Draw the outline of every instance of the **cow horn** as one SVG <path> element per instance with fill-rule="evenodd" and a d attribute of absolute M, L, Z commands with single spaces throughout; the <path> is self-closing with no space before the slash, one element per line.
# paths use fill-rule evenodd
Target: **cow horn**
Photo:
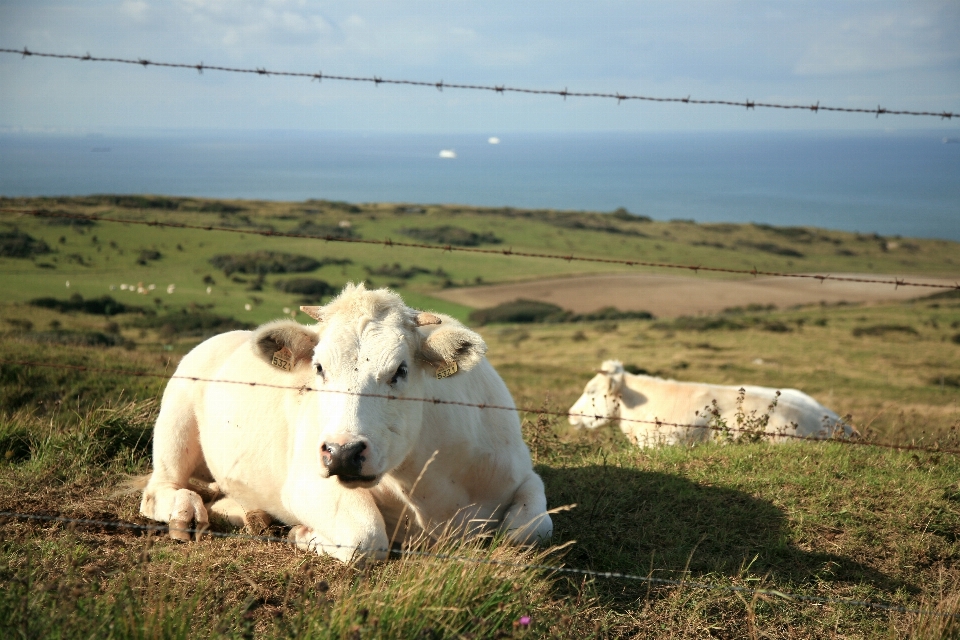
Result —
<path fill-rule="evenodd" d="M 415 320 L 416 326 L 421 326 L 430 325 L 441 324 L 442 322 L 441 318 L 431 313 L 425 312 L 421 312 L 417 314 Z"/>
<path fill-rule="evenodd" d="M 300 310 L 316 320 L 319 321 L 322 319 L 321 306 L 300 306 Z"/>

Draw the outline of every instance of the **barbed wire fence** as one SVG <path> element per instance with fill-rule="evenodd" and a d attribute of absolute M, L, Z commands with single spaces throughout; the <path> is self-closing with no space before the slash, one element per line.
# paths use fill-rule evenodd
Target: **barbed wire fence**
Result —
<path fill-rule="evenodd" d="M 567 262 L 582 262 L 621 265 L 635 267 L 651 267 L 683 270 L 697 273 L 701 271 L 705 272 L 815 280 L 820 282 L 831 281 L 884 285 L 952 290 L 960 290 L 960 281 L 952 284 L 913 282 L 898 278 L 891 280 L 820 274 L 788 273 L 750 269 L 740 269 L 650 261 L 592 257 L 569 254 L 553 254 L 501 249 L 489 249 L 441 244 L 431 244 L 396 241 L 389 238 L 382 240 L 344 237 L 332 234 L 316 235 L 260 229 L 230 227 L 207 224 L 194 224 L 178 222 L 153 220 L 137 220 L 97 215 L 39 209 L 25 209 L 0 207 L 0 212 L 27 216 L 139 225 L 153 227 L 225 232 L 248 235 L 315 240 L 353 244 L 374 245 L 439 251 L 559 260 Z"/>
<path fill-rule="evenodd" d="M 508 561 L 487 557 L 476 557 L 415 549 L 392 547 L 367 551 L 398 557 L 410 557 L 499 566 L 524 570 L 541 571 L 546 573 L 575 575 L 587 578 L 639 582 L 655 586 L 671 586 L 680 588 L 719 591 L 772 597 L 784 601 L 793 601 L 814 604 L 830 604 L 900 613 L 907 613 L 940 617 L 960 617 L 960 613 L 906 607 L 888 602 L 827 597 L 792 593 L 774 589 L 753 588 L 734 585 L 664 578 L 612 571 L 604 571 L 538 563 L 527 563 Z M 0 511 L 0 526 L 8 519 L 123 529 L 151 533 L 175 532 L 192 534 L 198 538 L 205 536 L 226 539 L 294 545 L 289 539 L 272 536 L 216 531 L 206 528 L 182 528 L 166 524 L 146 525 L 116 520 L 83 519 L 54 515 Z M 322 549 L 356 551 L 355 547 L 311 541 L 309 546 Z"/>
<path fill-rule="evenodd" d="M 960 449 L 908 444 L 881 443 L 845 436 L 838 425 L 828 425 L 823 435 L 810 436 L 787 433 L 783 431 L 759 432 L 755 429 L 736 427 L 725 425 L 680 423 L 661 420 L 635 419 L 612 415 L 551 410 L 545 407 L 506 406 L 487 403 L 475 403 L 447 399 L 316 388 L 305 385 L 283 385 L 245 380 L 233 380 L 110 368 L 71 364 L 0 359 L 0 365 L 13 365 L 29 367 L 61 369 L 95 373 L 110 373 L 142 378 L 154 378 L 166 380 L 179 380 L 196 383 L 239 385 L 245 387 L 292 391 L 299 393 L 320 393 L 375 398 L 384 400 L 465 407 L 491 411 L 506 411 L 560 417 L 590 418 L 613 422 L 649 425 L 658 428 L 666 427 L 695 430 L 706 430 L 722 433 L 734 433 L 747 434 L 754 437 L 779 438 L 811 442 L 832 442 L 846 445 L 863 446 L 905 451 L 960 455 Z"/>
<path fill-rule="evenodd" d="M 738 101 L 624 94 L 617 92 L 585 92 L 492 85 L 453 83 L 302 72 L 166 62 L 143 59 L 113 58 L 31 51 L 25 47 L 20 49 L 0 48 L 0 53 L 82 61 L 192 70 L 306 79 L 436 88 L 439 92 L 448 89 L 553 96 L 564 98 L 596 98 L 613 100 L 739 107 L 747 109 L 770 109 L 908 116 L 950 119 L 960 114 L 949 111 L 917 111 L 877 108 L 853 108 L 811 104 L 780 104 L 748 100 Z M 0 212 L 12 214 L 234 233 L 444 251 L 673 269 L 745 275 L 851 282 L 878 285 L 960 290 L 960 283 L 948 284 L 914 282 L 901 279 L 874 279 L 832 275 L 800 274 L 658 262 L 465 247 L 294 233 L 153 220 L 136 220 L 63 212 L 0 208 Z M 477 404 L 443 399 L 317 389 L 306 386 L 286 386 L 255 382 L 204 378 L 46 362 L 0 360 L 0 365 L 55 368 L 215 384 L 230 384 L 307 392 L 344 393 L 387 400 L 456 405 L 485 410 L 509 411 L 556 416 L 575 416 L 686 429 L 704 429 L 801 440 L 811 440 L 937 454 L 960 454 L 960 450 L 912 444 L 892 444 L 840 437 L 816 438 L 783 433 L 763 433 L 732 427 L 633 419 L 612 415 L 576 414 L 539 408 Z M 572 574 L 587 578 L 635 581 L 651 585 L 706 590 L 718 590 L 806 603 L 835 605 L 911 614 L 956 617 L 960 614 L 901 606 L 887 602 L 834 598 L 788 593 L 773 589 L 757 589 L 738 586 L 542 564 L 530 564 L 409 549 L 382 549 L 387 554 L 470 563 L 483 563 L 557 574 Z M 28 520 L 73 525 L 106 527 L 149 532 L 170 532 L 168 525 L 145 525 L 115 520 L 94 520 L 0 510 L 0 527 L 6 519 Z M 271 543 L 290 543 L 283 538 L 184 528 L 188 533 Z"/>
<path fill-rule="evenodd" d="M 931 117 L 951 119 L 960 113 L 948 111 L 920 111 L 889 109 L 878 106 L 874 108 L 856 108 L 821 105 L 819 101 L 811 104 L 789 104 L 742 100 L 698 99 L 690 97 L 662 97 L 614 92 L 590 92 L 528 88 L 503 85 L 490 85 L 424 81 L 419 80 L 384 78 L 377 76 L 352 76 L 328 74 L 321 72 L 300 72 L 268 69 L 264 67 L 249 68 L 208 65 L 202 62 L 195 64 L 155 61 L 143 58 L 96 57 L 88 53 L 81 55 L 32 51 L 24 46 L 22 49 L 0 48 L 0 53 L 20 55 L 24 58 L 33 57 L 74 60 L 88 62 L 124 64 L 137 66 L 194 70 L 201 74 L 205 71 L 210 71 L 265 76 L 290 77 L 321 81 L 325 80 L 348 82 L 433 88 L 441 92 L 446 89 L 537 95 L 546 95 L 567 98 L 594 98 L 614 100 L 618 102 L 630 101 L 737 107 L 749 110 L 764 109 L 870 114 L 877 116 L 888 115 Z"/>

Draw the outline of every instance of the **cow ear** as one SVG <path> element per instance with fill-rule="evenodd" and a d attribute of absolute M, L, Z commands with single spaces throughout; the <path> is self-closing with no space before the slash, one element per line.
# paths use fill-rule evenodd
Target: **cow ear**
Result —
<path fill-rule="evenodd" d="M 455 362 L 459 370 L 469 370 L 479 363 L 485 355 L 487 347 L 481 336 L 465 327 L 454 319 L 447 316 L 431 316 L 441 321 L 422 326 L 419 330 L 423 336 L 420 353 L 422 359 L 437 367 L 451 364 Z"/>
<path fill-rule="evenodd" d="M 319 341 L 319 335 L 310 328 L 291 320 L 279 320 L 263 325 L 255 330 L 251 338 L 251 343 L 255 353 L 259 358 L 282 369 L 289 370 L 299 362 L 312 359 L 313 351 Z M 284 366 L 283 362 L 287 360 L 288 366 Z"/>
<path fill-rule="evenodd" d="M 609 392 L 614 394 L 618 393 L 622 390 L 624 381 L 624 368 L 622 362 L 615 360 L 606 360 L 601 365 L 599 372 L 603 374 L 607 377 L 608 381 Z"/>
<path fill-rule="evenodd" d="M 609 392 L 615 394 L 619 394 L 623 388 L 624 380 L 623 372 L 618 373 L 608 373 L 606 374 L 609 386 Z"/>

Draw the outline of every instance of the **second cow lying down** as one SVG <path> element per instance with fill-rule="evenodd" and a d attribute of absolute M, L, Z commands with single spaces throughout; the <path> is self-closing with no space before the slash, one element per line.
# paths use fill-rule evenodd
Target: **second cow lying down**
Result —
<path fill-rule="evenodd" d="M 552 529 L 541 478 L 534 472 L 516 413 L 455 404 L 513 405 L 508 389 L 484 356 L 487 347 L 481 337 L 452 318 L 413 311 L 393 292 L 349 285 L 339 297 L 324 307 L 303 308 L 319 322 L 308 327 L 289 320 L 267 324 L 252 332 L 236 331 L 210 338 L 185 356 L 165 391 L 154 433 L 154 470 L 142 495 L 141 514 L 171 525 L 171 536 L 190 539 L 184 528 L 207 526 L 209 510 L 246 521 L 266 515 L 292 526 L 291 537 L 298 545 L 348 560 L 355 556 L 383 557 L 390 545 L 421 534 L 431 536 L 450 526 L 463 533 L 500 530 L 514 544 L 549 539 Z M 214 481 L 225 500 L 206 506 L 191 479 Z"/>
<path fill-rule="evenodd" d="M 735 430 L 737 426 L 738 399 L 741 387 L 674 381 L 646 375 L 635 375 L 625 372 L 621 361 L 609 360 L 603 363 L 599 372 L 586 386 L 583 394 L 569 410 L 569 422 L 576 427 L 596 428 L 618 419 L 622 431 L 637 444 L 644 447 L 707 440 L 717 431 L 711 428 L 722 422 Z M 773 441 L 787 439 L 773 435 L 821 438 L 836 436 L 849 437 L 857 433 L 835 413 L 800 391 L 789 388 L 781 392 L 765 387 L 745 386 L 739 409 L 748 422 L 770 434 Z M 763 415 L 770 415 L 766 425 L 759 425 Z M 730 435 L 735 438 L 743 434 L 733 430 Z M 771 413 L 770 406 L 775 398 L 777 403 Z M 688 428 L 673 425 L 694 425 Z"/>

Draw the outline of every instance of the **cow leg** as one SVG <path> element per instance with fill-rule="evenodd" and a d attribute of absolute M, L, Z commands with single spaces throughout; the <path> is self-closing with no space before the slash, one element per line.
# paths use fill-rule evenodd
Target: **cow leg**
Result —
<path fill-rule="evenodd" d="M 246 533 L 257 536 L 261 535 L 270 527 L 272 520 L 271 516 L 262 510 L 247 510 L 238 502 L 230 498 L 222 498 L 206 507 L 211 515 L 221 518 L 235 528 L 243 528 Z"/>
<path fill-rule="evenodd" d="M 191 476 L 199 468 L 205 468 L 199 437 L 198 427 L 192 404 L 186 401 L 178 402 L 176 390 L 167 389 L 154 431 L 154 443 L 153 450 L 154 470 L 144 490 L 140 510 L 143 516 L 170 525 L 169 536 L 175 540 L 190 541 L 191 523 L 198 532 L 208 527 L 208 516 L 200 494 L 188 488 Z"/>
<path fill-rule="evenodd" d="M 284 490 L 285 503 L 301 524 L 293 527 L 288 538 L 300 548 L 332 556 L 346 563 L 356 559 L 386 559 L 389 543 L 383 517 L 369 491 L 361 488 L 355 489 L 343 488 L 336 479 L 324 479 L 311 483 L 288 483 Z"/>
<path fill-rule="evenodd" d="M 514 497 L 513 502 L 509 507 L 500 526 L 500 531 L 505 533 L 508 541 L 513 544 L 536 544 L 548 540 L 552 535 L 553 526 L 552 521 L 548 513 L 543 482 L 537 474 L 531 472 L 518 489 Z"/>

